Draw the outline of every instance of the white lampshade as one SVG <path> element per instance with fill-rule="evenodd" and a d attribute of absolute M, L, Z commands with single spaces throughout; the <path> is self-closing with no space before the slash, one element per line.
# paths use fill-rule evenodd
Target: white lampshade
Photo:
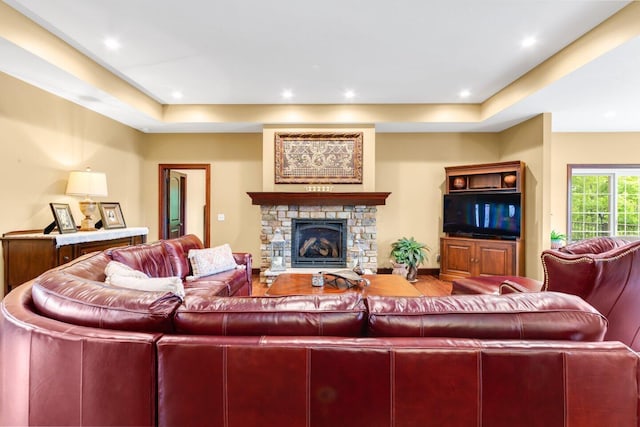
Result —
<path fill-rule="evenodd" d="M 99 172 L 92 172 L 88 167 L 86 171 L 74 171 L 70 172 L 66 190 L 66 195 L 76 195 L 88 197 L 90 196 L 105 197 L 108 195 L 106 174 Z"/>

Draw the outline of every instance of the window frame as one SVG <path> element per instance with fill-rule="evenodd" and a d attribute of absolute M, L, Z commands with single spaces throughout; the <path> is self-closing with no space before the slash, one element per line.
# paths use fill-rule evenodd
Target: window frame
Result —
<path fill-rule="evenodd" d="M 612 176 L 612 196 L 610 202 L 610 210 L 609 214 L 611 219 L 610 236 L 617 236 L 618 223 L 617 225 L 618 215 L 618 177 L 623 170 L 633 170 L 632 175 L 640 175 L 640 164 L 567 164 L 566 197 L 567 197 L 566 222 L 567 237 L 571 242 L 572 230 L 572 179 L 575 170 L 585 170 L 589 172 L 576 173 L 579 175 L 597 175 L 601 176 L 608 175 Z M 599 169 L 603 173 L 597 173 Z"/>

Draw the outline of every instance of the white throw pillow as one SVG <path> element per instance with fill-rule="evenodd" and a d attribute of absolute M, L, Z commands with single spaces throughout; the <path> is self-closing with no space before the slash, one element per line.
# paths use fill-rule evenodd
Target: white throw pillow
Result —
<path fill-rule="evenodd" d="M 170 277 L 150 278 L 143 272 L 134 269 L 121 262 L 114 261 L 110 261 L 105 268 L 105 283 L 112 286 L 143 291 L 166 292 L 172 292 L 183 300 L 185 295 L 183 284 L 180 278 L 176 277 Z"/>
<path fill-rule="evenodd" d="M 149 278 L 144 272 L 134 269 L 123 263 L 116 261 L 110 261 L 105 268 L 105 274 L 108 282 L 109 278 L 114 275 L 131 277 L 144 278 Z"/>
<path fill-rule="evenodd" d="M 235 269 L 237 265 L 234 258 L 229 244 L 223 244 L 223 245 L 211 248 L 203 249 L 191 249 L 188 255 L 192 268 L 194 277 L 197 278 L 206 276 L 229 270 Z"/>
<path fill-rule="evenodd" d="M 171 292 L 182 299 L 184 299 L 185 293 L 182 281 L 179 277 L 162 277 L 154 278 L 144 277 L 144 278 L 128 276 L 113 275 L 108 278 L 107 283 L 113 286 L 144 291 L 163 292 Z"/>

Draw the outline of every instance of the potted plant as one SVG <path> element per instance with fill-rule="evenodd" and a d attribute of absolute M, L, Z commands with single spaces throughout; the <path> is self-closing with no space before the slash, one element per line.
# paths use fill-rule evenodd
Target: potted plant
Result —
<path fill-rule="evenodd" d="M 403 237 L 391 244 L 392 249 L 390 255 L 396 264 L 404 264 L 407 268 L 407 272 L 406 276 L 407 280 L 413 282 L 417 280 L 418 266 L 428 259 L 428 255 L 427 254 L 430 250 L 427 245 L 416 241 L 413 237 L 409 238 Z M 398 268 L 395 264 L 394 267 Z"/>
<path fill-rule="evenodd" d="M 551 244 L 551 248 L 553 249 L 557 249 L 563 246 L 565 241 L 566 241 L 566 235 L 561 233 L 559 233 L 554 230 L 552 230 L 550 236 Z"/>

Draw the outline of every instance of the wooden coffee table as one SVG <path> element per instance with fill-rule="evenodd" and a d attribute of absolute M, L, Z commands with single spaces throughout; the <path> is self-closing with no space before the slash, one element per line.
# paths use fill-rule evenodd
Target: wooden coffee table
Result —
<path fill-rule="evenodd" d="M 266 291 L 265 295 L 273 296 L 294 295 L 329 294 L 337 294 L 347 292 L 360 292 L 365 296 L 369 295 L 390 296 L 422 296 L 423 294 L 404 278 L 398 275 L 389 274 L 371 275 L 362 276 L 370 280 L 370 285 L 362 289 L 355 287 L 347 289 L 338 289 L 328 285 L 321 287 L 315 287 L 311 285 L 312 274 L 284 273 L 277 276 L 270 288 Z"/>

